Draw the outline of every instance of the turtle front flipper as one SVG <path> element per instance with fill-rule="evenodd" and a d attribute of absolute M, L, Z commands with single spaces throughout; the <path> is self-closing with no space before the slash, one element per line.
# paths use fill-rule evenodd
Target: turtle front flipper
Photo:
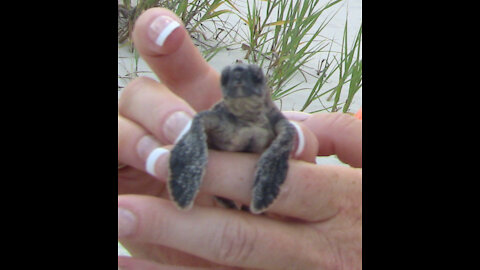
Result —
<path fill-rule="evenodd" d="M 193 118 L 190 129 L 177 143 L 172 150 L 169 163 L 170 172 L 167 186 L 171 197 L 180 209 L 188 209 L 191 207 L 200 187 L 205 170 L 208 158 L 207 131 L 212 122 L 211 118 L 215 116 L 209 111 L 199 113 Z"/>
<path fill-rule="evenodd" d="M 295 129 L 289 121 L 283 118 L 276 123 L 275 128 L 277 135 L 269 147 L 263 153 L 257 163 L 252 194 L 252 199 L 250 207 L 250 212 L 257 214 L 261 213 L 267 209 L 271 205 L 278 195 L 282 184 L 285 181 L 288 170 L 288 161 L 293 145 L 295 133 Z"/>

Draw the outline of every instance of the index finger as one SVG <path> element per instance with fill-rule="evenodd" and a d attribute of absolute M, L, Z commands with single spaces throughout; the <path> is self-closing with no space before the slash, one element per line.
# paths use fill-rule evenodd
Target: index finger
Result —
<path fill-rule="evenodd" d="M 173 92 L 188 102 L 196 111 L 200 111 L 208 109 L 216 102 L 221 99 L 220 81 L 218 72 L 208 64 L 193 43 L 181 20 L 172 12 L 166 9 L 160 8 L 152 8 L 143 13 L 136 21 L 133 33 L 133 38 L 136 48 L 141 56 L 164 84 Z"/>

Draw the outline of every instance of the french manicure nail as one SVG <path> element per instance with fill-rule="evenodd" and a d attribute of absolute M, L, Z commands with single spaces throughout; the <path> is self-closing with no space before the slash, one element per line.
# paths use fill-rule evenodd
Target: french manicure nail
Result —
<path fill-rule="evenodd" d="M 159 159 L 161 157 L 165 154 L 169 152 L 168 150 L 164 148 L 158 147 L 151 152 L 147 158 L 146 163 L 146 170 L 149 174 L 153 176 L 157 176 L 155 172 L 155 165 L 156 163 Z"/>
<path fill-rule="evenodd" d="M 165 122 L 164 127 L 164 135 L 170 142 L 175 143 L 187 132 L 190 128 L 192 117 L 184 112 L 181 111 L 173 113 Z"/>
<path fill-rule="evenodd" d="M 296 151 L 294 155 L 296 157 L 301 156 L 299 155 L 303 152 L 305 145 L 305 141 L 302 129 L 301 128 L 298 124 L 292 121 L 289 122 L 295 127 L 295 128 L 297 132 L 298 143 Z"/>
<path fill-rule="evenodd" d="M 155 42 L 158 46 L 163 46 L 163 45 L 165 41 L 168 37 L 176 28 L 180 26 L 178 22 L 167 16 L 160 16 L 153 20 L 153 21 L 150 25 L 149 29 L 148 30 L 148 34 L 151 40 Z"/>
<path fill-rule="evenodd" d="M 118 237 L 123 237 L 127 236 L 131 234 L 135 231 L 137 224 L 137 219 L 135 215 L 130 211 L 126 209 L 118 207 Z"/>

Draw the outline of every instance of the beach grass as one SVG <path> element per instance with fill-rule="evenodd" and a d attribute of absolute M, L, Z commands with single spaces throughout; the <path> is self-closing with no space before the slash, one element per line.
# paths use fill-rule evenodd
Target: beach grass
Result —
<path fill-rule="evenodd" d="M 257 64 L 263 68 L 267 76 L 272 98 L 280 101 L 287 96 L 299 92 L 307 91 L 305 99 L 298 110 L 309 112 L 328 111 L 332 112 L 337 111 L 348 112 L 353 99 L 362 87 L 362 60 L 361 56 L 362 30 L 360 26 L 352 44 L 349 47 L 348 32 L 348 19 L 346 17 L 340 49 L 332 50 L 335 40 L 321 35 L 323 31 L 337 13 L 333 11 L 345 1 L 341 0 L 326 1 L 316 0 L 291 1 L 287 0 L 250 0 L 246 1 L 220 0 L 138 0 L 134 7 L 129 0 L 124 0 L 119 6 L 119 43 L 131 45 L 135 63 L 138 63 L 138 56 L 131 43 L 130 36 L 135 20 L 145 10 L 152 7 L 165 7 L 175 12 L 183 21 L 187 29 L 207 61 L 214 59 L 220 51 L 237 47 L 245 52 L 243 61 Z M 321 104 L 322 109 L 309 111 L 309 107 L 313 104 Z M 312 62 L 322 57 L 316 69 L 312 69 Z M 239 23 L 233 24 L 227 21 L 237 16 Z M 305 87 L 306 82 L 315 82 L 313 87 Z M 137 67 L 134 74 L 138 73 Z"/>

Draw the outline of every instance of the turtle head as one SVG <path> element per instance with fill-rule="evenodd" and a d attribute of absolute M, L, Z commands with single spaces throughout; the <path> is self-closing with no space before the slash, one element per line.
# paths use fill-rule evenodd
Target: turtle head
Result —
<path fill-rule="evenodd" d="M 225 67 L 221 74 L 221 86 L 223 95 L 225 99 L 255 97 L 253 98 L 265 97 L 267 91 L 265 85 L 265 77 L 263 71 L 259 66 L 251 64 L 250 65 L 242 64 L 237 64 Z"/>

